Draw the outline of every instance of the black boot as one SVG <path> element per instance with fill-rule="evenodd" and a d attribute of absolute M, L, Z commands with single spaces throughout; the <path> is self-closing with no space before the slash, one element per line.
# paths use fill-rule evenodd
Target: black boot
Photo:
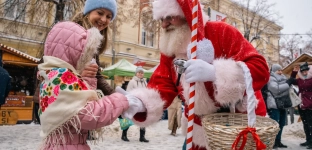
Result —
<path fill-rule="evenodd" d="M 274 145 L 273 148 L 273 149 L 280 148 L 286 148 L 288 147 L 280 142 L 282 141 L 276 140 Z"/>
<path fill-rule="evenodd" d="M 123 130 L 121 139 L 124 141 L 130 142 L 129 141 L 129 139 L 127 137 L 127 133 L 128 129 L 124 129 L 126 130 Z"/>
<path fill-rule="evenodd" d="M 145 139 L 145 128 L 140 128 L 140 137 L 139 141 L 142 142 L 149 142 L 149 140 Z"/>
<path fill-rule="evenodd" d="M 301 144 L 299 145 L 303 147 L 308 146 L 309 142 L 307 141 L 303 143 L 299 143 Z"/>
<path fill-rule="evenodd" d="M 306 143 L 307 148 L 305 149 L 312 149 L 312 142 L 306 142 Z"/>
<path fill-rule="evenodd" d="M 280 142 L 279 143 L 278 147 L 281 148 L 286 148 L 288 147 Z"/>

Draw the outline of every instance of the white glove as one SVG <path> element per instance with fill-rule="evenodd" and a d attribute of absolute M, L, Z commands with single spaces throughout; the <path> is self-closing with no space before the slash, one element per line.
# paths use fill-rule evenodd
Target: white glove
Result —
<path fill-rule="evenodd" d="M 141 100 L 136 97 L 133 95 L 127 92 L 120 87 L 118 85 L 116 88 L 116 92 L 120 93 L 126 96 L 127 99 L 129 103 L 129 108 L 122 114 L 123 118 L 131 119 L 131 121 L 133 117 L 136 113 L 141 112 L 146 112 L 146 109 Z"/>
<path fill-rule="evenodd" d="M 189 59 L 184 65 L 185 69 L 186 67 L 185 74 L 185 80 L 187 83 L 198 82 L 216 81 L 215 71 L 215 67 L 212 65 L 200 59 Z"/>

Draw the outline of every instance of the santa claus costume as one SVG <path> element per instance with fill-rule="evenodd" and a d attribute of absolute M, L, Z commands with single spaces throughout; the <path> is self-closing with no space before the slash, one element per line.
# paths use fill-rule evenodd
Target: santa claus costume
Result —
<path fill-rule="evenodd" d="M 207 21 L 207 16 L 200 11 L 198 13 L 198 32 L 197 59 L 202 60 L 202 65 L 208 65 L 213 66 L 212 72 L 215 76 L 215 80 L 204 82 L 196 82 L 195 89 L 195 115 L 193 133 L 193 150 L 202 150 L 209 149 L 205 136 L 205 132 L 201 124 L 200 116 L 219 112 L 225 108 L 231 107 L 236 109 L 236 112 L 246 112 L 246 100 L 244 74 L 242 68 L 238 63 L 243 62 L 249 69 L 251 74 L 253 86 L 258 103 L 256 111 L 257 115 L 266 116 L 266 108 L 260 90 L 268 81 L 269 77 L 269 73 L 267 64 L 265 60 L 256 50 L 242 35 L 237 29 L 223 22 L 217 22 Z M 148 84 L 148 88 L 136 89 L 129 92 L 142 100 L 148 112 L 138 113 L 134 116 L 134 123 L 140 126 L 147 126 L 158 121 L 162 114 L 163 110 L 167 108 L 178 94 L 184 98 L 185 102 L 185 112 L 182 118 L 182 131 L 186 134 L 188 111 L 189 89 L 190 84 L 185 82 L 186 76 L 182 75 L 180 84 L 176 87 L 177 75 L 176 69 L 173 62 L 177 59 L 188 59 L 187 54 L 191 36 L 190 28 L 192 23 L 192 0 L 155 0 L 153 3 L 153 17 L 158 20 L 170 16 L 179 16 L 187 19 L 187 30 L 179 31 L 161 37 L 160 46 L 161 56 L 159 66 L 154 72 Z M 212 74 L 200 74 L 200 76 L 209 76 Z"/>

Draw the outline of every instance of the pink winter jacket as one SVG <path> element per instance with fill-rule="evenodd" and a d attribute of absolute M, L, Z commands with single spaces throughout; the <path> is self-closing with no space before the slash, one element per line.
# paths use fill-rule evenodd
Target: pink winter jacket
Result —
<path fill-rule="evenodd" d="M 44 55 L 47 56 L 53 56 L 61 59 L 72 65 L 77 71 L 82 71 L 84 66 L 88 62 L 90 62 L 92 58 L 97 51 L 97 49 L 102 40 L 102 37 L 98 30 L 99 29 L 94 28 L 87 30 L 75 23 L 71 22 L 62 22 L 57 24 L 52 28 L 47 37 L 45 44 Z M 88 134 L 88 130 L 90 130 L 102 127 L 109 125 L 121 115 L 121 113 L 128 109 L 129 104 L 125 96 L 121 94 L 117 93 L 112 94 L 104 97 L 96 101 L 92 101 L 87 103 L 86 107 L 93 107 L 93 113 L 95 116 L 99 116 L 96 120 L 92 117 L 83 114 L 86 114 L 85 110 L 81 110 L 78 114 L 81 123 L 81 127 L 80 134 L 77 134 L 75 129 L 71 126 L 69 130 L 73 135 L 73 138 L 69 137 L 68 130 L 64 129 L 65 135 L 66 145 L 62 145 L 56 149 L 65 150 L 86 150 L 90 149 L 86 141 Z M 86 79 L 87 83 L 92 86 L 96 85 L 96 80 L 92 79 Z M 53 149 L 50 145 L 47 149 Z"/>

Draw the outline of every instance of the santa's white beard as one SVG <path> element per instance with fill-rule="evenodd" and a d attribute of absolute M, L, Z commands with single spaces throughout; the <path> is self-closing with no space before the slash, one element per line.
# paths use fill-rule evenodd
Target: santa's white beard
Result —
<path fill-rule="evenodd" d="M 186 24 L 183 25 L 179 27 L 175 27 L 173 26 L 169 28 L 174 29 L 168 32 L 169 31 L 164 31 L 161 37 L 160 38 L 160 44 L 159 42 L 160 47 L 160 51 L 167 56 L 172 57 L 170 56 L 174 56 L 178 57 L 178 56 L 182 57 L 186 57 L 188 44 L 190 43 L 191 37 L 191 32 L 188 25 Z"/>

